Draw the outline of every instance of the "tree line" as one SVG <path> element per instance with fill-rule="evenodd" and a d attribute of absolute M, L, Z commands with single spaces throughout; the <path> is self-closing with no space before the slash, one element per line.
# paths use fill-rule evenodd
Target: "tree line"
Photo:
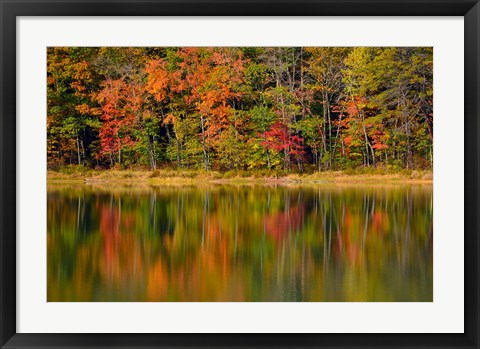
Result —
<path fill-rule="evenodd" d="M 363 167 L 390 166 L 396 169 L 432 168 L 433 150 L 433 49 L 424 47 L 168 47 L 161 48 L 109 47 L 49 47 L 47 51 L 47 149 L 49 168 L 56 169 L 66 165 L 80 165 L 100 169 L 136 167 L 215 170 L 219 171 L 269 169 L 304 172 Z"/>

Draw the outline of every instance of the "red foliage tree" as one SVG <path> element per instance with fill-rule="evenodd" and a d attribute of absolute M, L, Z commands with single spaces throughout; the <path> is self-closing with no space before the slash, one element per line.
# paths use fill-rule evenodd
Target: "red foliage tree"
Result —
<path fill-rule="evenodd" d="M 285 166 L 288 167 L 290 160 L 290 156 L 294 156 L 296 160 L 302 159 L 305 153 L 303 142 L 303 138 L 300 137 L 291 133 L 288 128 L 284 123 L 277 121 L 271 126 L 270 130 L 263 133 L 261 138 L 265 139 L 261 143 L 264 148 L 278 152 L 283 152 L 284 154 Z"/>
<path fill-rule="evenodd" d="M 101 105 L 101 115 L 100 117 L 103 122 L 99 134 L 101 148 L 99 155 L 109 157 L 112 166 L 115 160 L 121 165 L 121 151 L 123 147 L 132 147 L 135 143 L 133 132 L 138 114 L 142 106 L 142 100 L 141 95 L 142 87 L 136 83 L 128 83 L 122 79 L 114 80 L 110 79 L 102 82 L 102 89 L 97 96 L 97 100 Z"/>

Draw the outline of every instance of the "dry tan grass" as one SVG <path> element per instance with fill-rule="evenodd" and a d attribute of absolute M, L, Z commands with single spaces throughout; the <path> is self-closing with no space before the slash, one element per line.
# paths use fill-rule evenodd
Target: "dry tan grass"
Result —
<path fill-rule="evenodd" d="M 67 173 L 52 171 L 48 171 L 47 177 L 48 183 L 88 183 L 86 184 L 105 183 L 145 184 L 158 185 L 194 185 L 200 183 L 280 183 L 288 184 L 301 183 L 366 183 L 371 184 L 394 183 L 406 183 L 431 184 L 433 181 L 433 175 L 431 171 L 414 171 L 398 173 L 390 173 L 352 174 L 339 171 L 334 171 L 318 172 L 311 174 L 289 174 L 285 176 L 277 177 L 257 177 L 253 175 L 244 174 L 236 176 L 225 176 L 218 172 L 157 170 L 153 171 L 127 170 L 118 170 L 96 171 L 92 170 L 83 172 Z"/>

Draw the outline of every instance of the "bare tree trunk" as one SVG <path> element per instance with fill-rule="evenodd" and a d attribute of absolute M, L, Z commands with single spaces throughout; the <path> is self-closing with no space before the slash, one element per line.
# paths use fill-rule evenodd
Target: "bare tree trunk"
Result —
<path fill-rule="evenodd" d="M 176 155 L 177 167 L 179 168 L 181 167 L 180 156 L 180 147 L 181 149 L 180 143 L 178 139 L 175 123 L 174 121 L 172 124 L 174 133 L 175 135 L 176 153 Z M 167 130 L 168 132 L 168 128 L 167 126 Z"/>
<path fill-rule="evenodd" d="M 425 112 L 424 115 L 424 119 L 428 129 L 428 132 L 430 140 L 433 140 L 433 128 L 427 114 Z"/>
<path fill-rule="evenodd" d="M 410 125 L 408 115 L 408 111 L 405 100 L 404 103 L 404 107 L 402 112 L 404 119 L 405 126 L 405 130 L 407 142 L 407 167 L 408 169 L 412 169 L 414 168 L 413 159 L 412 149 L 410 137 L 411 133 L 410 129 Z"/>
<path fill-rule="evenodd" d="M 330 111 L 329 98 L 327 92 L 326 95 L 326 105 L 328 121 L 329 137 L 329 142 L 328 140 L 329 148 L 328 146 L 329 156 L 329 168 L 331 168 L 332 164 L 332 132 L 331 115 Z"/>
<path fill-rule="evenodd" d="M 374 150 L 370 142 L 369 142 L 364 121 L 363 122 L 363 128 L 365 139 L 366 144 L 366 148 L 367 160 L 369 151 L 371 152 L 372 159 L 372 163 L 375 167 L 376 165 L 376 160 Z M 362 118 L 363 120 L 363 115 Z"/>
<path fill-rule="evenodd" d="M 84 162 L 86 158 L 84 144 L 83 139 L 81 139 L 80 142 L 80 146 L 82 151 L 82 155 L 84 160 Z M 82 138 L 85 138 L 85 134 L 84 137 Z"/>
<path fill-rule="evenodd" d="M 369 158 L 369 153 L 371 150 L 373 165 L 375 165 L 375 156 L 373 148 L 370 143 L 368 139 L 368 136 L 366 131 L 365 120 L 365 116 L 363 112 L 358 107 L 358 106 L 353 97 L 352 96 L 352 101 L 353 101 L 357 110 L 361 115 L 362 121 L 362 126 L 364 135 L 365 143 L 365 147 L 366 153 L 365 151 L 366 163 L 368 167 L 370 165 Z"/>
<path fill-rule="evenodd" d="M 154 169 L 158 168 L 157 167 L 156 157 L 155 146 L 155 135 L 153 135 L 152 138 L 153 138 L 152 145 L 152 151 L 153 159 Z"/>
<path fill-rule="evenodd" d="M 207 172 L 209 169 L 208 157 L 206 149 L 205 136 L 204 119 L 202 115 L 201 117 L 201 122 L 202 140 L 202 145 L 204 160 L 204 167 Z"/>
<path fill-rule="evenodd" d="M 323 130 L 322 141 L 324 149 L 324 152 L 327 153 L 326 135 L 327 133 L 327 118 L 326 107 L 325 94 L 323 94 L 323 117 Z"/>
<path fill-rule="evenodd" d="M 77 151 L 78 161 L 78 165 L 82 164 L 81 163 L 80 147 L 78 133 L 77 133 L 76 137 Z"/>
<path fill-rule="evenodd" d="M 336 135 L 335 138 L 335 142 L 333 147 L 332 162 L 335 160 L 335 156 L 337 147 L 338 139 L 339 139 L 340 127 L 342 119 L 343 109 L 341 113 L 340 112 L 339 121 L 337 127 Z M 342 141 L 342 156 L 344 155 L 343 152 L 343 138 Z"/>

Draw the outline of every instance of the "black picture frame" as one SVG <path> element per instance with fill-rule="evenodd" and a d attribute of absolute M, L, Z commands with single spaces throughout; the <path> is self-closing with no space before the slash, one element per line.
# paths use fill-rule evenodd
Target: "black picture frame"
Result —
<path fill-rule="evenodd" d="M 103 348 L 131 347 L 146 348 L 189 348 L 204 347 L 227 348 L 303 347 L 342 348 L 372 347 L 397 348 L 479 348 L 479 307 L 478 296 L 479 266 L 478 212 L 479 100 L 479 61 L 480 5 L 477 0 L 325 0 L 133 0 L 91 1 L 69 0 L 27 0 L 20 1 L 0 0 L 1 23 L 0 140 L 0 247 L 1 256 L 0 313 L 0 348 L 75 348 L 80 347 Z M 141 16 L 145 15 L 181 16 L 228 16 L 233 15 L 320 16 L 464 16 L 465 64 L 465 189 L 465 310 L 465 332 L 461 334 L 228 334 L 58 334 L 53 333 L 29 334 L 16 332 L 16 152 L 16 16 Z"/>

